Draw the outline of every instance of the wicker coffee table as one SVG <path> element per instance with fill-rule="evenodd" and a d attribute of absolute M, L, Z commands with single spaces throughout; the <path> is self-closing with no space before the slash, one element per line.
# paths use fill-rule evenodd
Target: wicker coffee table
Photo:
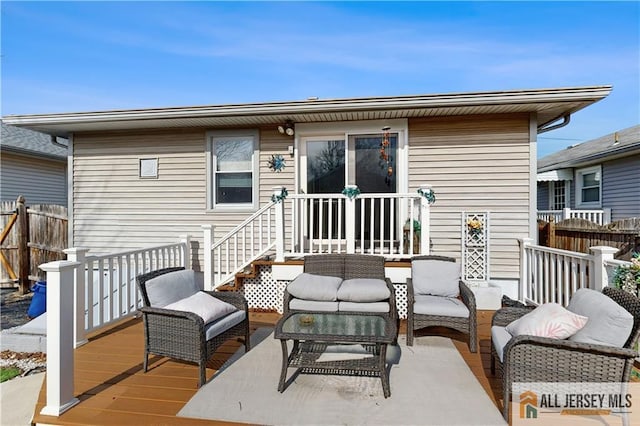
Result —
<path fill-rule="evenodd" d="M 347 312 L 310 312 L 290 311 L 281 318 L 276 325 L 274 337 L 281 340 L 283 361 L 278 390 L 283 393 L 286 388 L 287 373 L 289 368 L 297 368 L 296 374 L 323 374 L 380 377 L 385 398 L 390 396 L 389 376 L 386 366 L 386 357 L 387 345 L 395 341 L 397 332 L 395 321 L 386 314 Z M 356 344 L 361 344 L 366 353 L 355 355 L 347 353 Z M 332 352 L 326 361 L 323 355 L 329 346 Z M 288 339 L 294 342 L 290 353 L 287 344 Z M 341 346 L 345 349 L 343 356 Z M 336 359 L 342 356 L 346 359 Z"/>

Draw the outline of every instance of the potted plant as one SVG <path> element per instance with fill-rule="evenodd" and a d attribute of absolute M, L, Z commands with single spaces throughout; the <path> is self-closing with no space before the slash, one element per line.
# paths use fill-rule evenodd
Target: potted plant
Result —
<path fill-rule="evenodd" d="M 413 222 L 413 254 L 420 254 L 421 229 L 421 225 L 419 221 L 414 219 Z M 405 247 L 404 252 L 405 254 L 409 252 L 410 242 L 411 219 L 407 219 L 403 227 L 404 247 Z"/>

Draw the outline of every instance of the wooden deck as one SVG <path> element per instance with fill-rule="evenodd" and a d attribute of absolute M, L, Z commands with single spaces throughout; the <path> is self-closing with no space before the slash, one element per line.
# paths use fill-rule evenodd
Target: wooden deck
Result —
<path fill-rule="evenodd" d="M 124 322 L 105 332 L 89 337 L 89 343 L 75 350 L 75 392 L 81 402 L 59 417 L 44 416 L 39 414 L 46 402 L 46 383 L 42 387 L 34 415 L 33 423 L 59 425 L 93 425 L 156 424 L 176 425 L 231 424 L 226 422 L 214 422 L 176 417 L 177 413 L 197 391 L 198 373 L 196 365 L 175 361 L 160 357 L 150 357 L 150 370 L 145 374 L 142 370 L 142 363 L 144 344 L 141 318 Z M 428 334 L 439 334 L 451 337 L 462 356 L 477 379 L 497 406 L 501 406 L 500 381 L 491 376 L 489 369 L 490 355 L 490 324 L 493 311 L 478 311 L 479 352 L 475 354 L 470 353 L 464 336 L 454 331 L 435 328 L 428 329 Z M 207 370 L 207 379 L 211 377 L 227 358 L 241 346 L 241 342 L 228 342 L 214 355 Z M 273 313 L 262 313 L 252 312 L 250 318 L 252 328 L 274 325 L 280 315 Z M 401 327 L 401 333 L 405 332 L 405 323 Z"/>

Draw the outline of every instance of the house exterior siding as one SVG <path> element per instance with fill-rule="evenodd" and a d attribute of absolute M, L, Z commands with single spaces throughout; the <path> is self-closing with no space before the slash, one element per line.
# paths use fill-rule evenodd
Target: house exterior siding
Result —
<path fill-rule="evenodd" d="M 530 189 L 530 152 L 529 129 L 530 121 L 528 113 L 508 115 L 449 117 L 414 119 L 409 121 L 409 191 L 415 191 L 421 183 L 432 183 L 437 199 L 431 210 L 433 252 L 459 258 L 461 249 L 461 212 L 490 212 L 490 270 L 492 278 L 518 279 L 519 270 L 519 255 L 518 238 L 528 237 L 531 217 L 529 212 L 532 195 Z"/>
<path fill-rule="evenodd" d="M 538 182 L 537 199 L 537 210 L 550 210 L 549 205 L 549 189 L 550 185 L 549 182 Z"/>
<path fill-rule="evenodd" d="M 169 243 L 188 233 L 194 242 L 192 262 L 194 269 L 203 269 L 203 237 L 202 224 L 214 224 L 214 241 L 220 238 L 247 217 L 251 212 L 207 210 L 206 134 L 210 129 L 138 131 L 102 133 L 78 133 L 74 135 L 73 184 L 74 188 L 73 245 L 89 248 L 91 255 Z M 432 184 L 438 199 L 432 207 L 432 239 L 435 253 L 461 257 L 461 212 L 491 212 L 491 278 L 518 279 L 519 270 L 518 238 L 527 237 L 531 219 L 529 114 L 471 116 L 410 119 L 408 123 L 409 158 L 408 167 L 410 192 L 415 192 L 421 183 Z M 278 133 L 273 125 L 259 128 L 259 205 L 268 203 L 275 186 L 286 186 L 291 193 L 295 192 L 294 159 L 288 153 L 288 147 L 294 144 L 293 138 Z M 154 179 L 139 179 L 139 162 L 140 158 L 158 158 L 158 177 Z M 267 162 L 274 153 L 284 155 L 287 166 L 278 174 L 268 169 Z"/>
<path fill-rule="evenodd" d="M 24 195 L 27 205 L 42 204 L 51 204 L 67 206 L 67 188 L 66 161 L 58 161 L 35 157 L 3 152 L 0 163 L 1 201 L 15 201 L 19 195 Z"/>
<path fill-rule="evenodd" d="M 614 221 L 626 218 L 635 217 L 640 217 L 640 154 L 632 156 L 618 159 L 606 162 L 602 164 L 602 206 L 605 208 L 611 208 L 612 215 L 611 220 Z"/>
<path fill-rule="evenodd" d="M 202 269 L 203 224 L 214 224 L 214 239 L 220 238 L 252 212 L 208 210 L 206 198 L 207 187 L 206 144 L 206 129 L 145 132 L 120 132 L 93 134 L 74 134 L 73 184 L 74 188 L 73 245 L 89 248 L 91 254 L 106 253 L 156 245 L 172 242 L 187 234 L 192 236 L 193 264 L 194 269 Z M 293 144 L 292 138 L 281 135 L 271 126 L 260 130 L 259 157 L 259 198 L 261 206 L 271 198 L 272 187 L 280 185 L 292 187 L 293 177 L 293 161 L 288 162 L 284 171 L 275 174 L 267 169 L 266 162 L 275 153 L 286 154 L 288 146 Z M 158 179 L 139 179 L 139 158 L 158 158 Z"/>

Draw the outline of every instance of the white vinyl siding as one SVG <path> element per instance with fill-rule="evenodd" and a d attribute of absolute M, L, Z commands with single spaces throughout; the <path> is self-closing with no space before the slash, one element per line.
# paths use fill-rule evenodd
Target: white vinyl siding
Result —
<path fill-rule="evenodd" d="M 207 128 L 183 130 L 114 132 L 97 134 L 80 133 L 74 134 L 74 245 L 88 247 L 92 255 L 173 242 L 186 233 L 192 236 L 193 268 L 201 271 L 203 257 L 201 224 L 214 225 L 214 241 L 221 237 L 247 217 L 251 212 L 238 213 L 207 209 Z M 491 274 L 493 278 L 518 278 L 519 267 L 517 238 L 529 236 L 530 221 L 536 216 L 528 210 L 531 204 L 530 175 L 529 114 L 412 119 L 408 123 L 409 192 L 415 192 L 421 183 L 432 184 L 438 200 L 432 207 L 432 237 L 435 253 L 460 257 L 460 212 L 465 211 L 491 211 Z M 286 186 L 290 193 L 295 193 L 295 162 L 288 148 L 294 144 L 294 138 L 277 133 L 276 124 L 259 128 L 259 206 L 269 203 L 274 186 Z M 158 179 L 139 179 L 139 158 L 158 158 Z M 267 163 L 273 154 L 284 155 L 286 168 L 279 173 L 269 170 Z"/>
<path fill-rule="evenodd" d="M 201 224 L 214 224 L 214 238 L 218 239 L 246 218 L 250 213 L 212 211 L 207 209 L 206 129 L 201 130 L 141 132 L 101 134 L 74 134 L 74 245 L 90 248 L 90 254 L 107 253 L 174 242 L 187 233 L 193 238 L 193 267 L 199 270 L 203 269 L 202 232 Z M 260 206 L 269 201 L 273 186 L 282 185 L 292 189 L 294 163 L 288 159 L 287 146 L 293 144 L 293 138 L 278 134 L 274 125 L 260 129 L 261 143 L 259 164 L 261 178 L 259 190 Z M 139 158 L 158 158 L 158 179 L 139 179 Z M 287 159 L 287 167 L 282 173 L 271 173 L 265 164 L 272 154 L 283 154 Z"/>
<path fill-rule="evenodd" d="M 518 279 L 519 275 L 519 253 L 518 238 L 529 237 L 531 197 L 537 196 L 530 193 L 530 171 L 529 114 L 516 115 L 451 117 L 409 120 L 409 180 L 410 192 L 415 192 L 419 185 L 425 183 L 433 185 L 437 200 L 431 209 L 433 252 L 460 258 L 461 246 L 461 212 L 490 212 L 490 269 L 492 278 Z"/>
<path fill-rule="evenodd" d="M 1 158 L 0 174 L 1 190 L 1 201 L 15 201 L 19 195 L 24 195 L 27 205 L 42 204 L 50 204 L 67 206 L 67 189 L 66 160 L 57 161 L 3 152 Z"/>

